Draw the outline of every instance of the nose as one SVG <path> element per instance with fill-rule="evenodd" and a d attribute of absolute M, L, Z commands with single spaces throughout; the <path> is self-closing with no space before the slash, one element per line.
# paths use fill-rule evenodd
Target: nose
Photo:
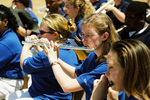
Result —
<path fill-rule="evenodd" d="M 82 42 L 87 42 L 86 38 L 83 37 L 82 40 Z"/>
<path fill-rule="evenodd" d="M 108 69 L 105 75 L 107 76 L 108 79 L 110 76 L 109 70 Z"/>

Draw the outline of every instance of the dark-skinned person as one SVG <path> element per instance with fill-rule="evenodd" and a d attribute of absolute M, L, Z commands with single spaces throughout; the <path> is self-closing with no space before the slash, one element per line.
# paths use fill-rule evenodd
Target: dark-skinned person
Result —
<path fill-rule="evenodd" d="M 10 9 L 3 5 L 0 5 L 0 53 L 1 51 L 0 56 L 0 100 L 3 100 L 7 94 L 13 92 L 22 88 L 24 82 L 23 80 L 24 76 L 24 72 L 23 71 L 20 67 L 20 57 L 22 49 L 22 46 L 16 33 L 17 29 L 18 29 L 18 25 L 15 17 L 10 10 Z"/>

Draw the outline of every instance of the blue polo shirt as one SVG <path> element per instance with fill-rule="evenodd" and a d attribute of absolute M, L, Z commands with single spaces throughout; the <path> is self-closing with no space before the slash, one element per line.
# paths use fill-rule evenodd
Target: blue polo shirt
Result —
<path fill-rule="evenodd" d="M 39 99 L 40 100 L 71 100 L 72 98 L 72 93 L 64 93 L 61 87 L 57 81 L 52 70 L 51 65 L 49 62 L 48 58 L 44 53 L 42 50 L 41 52 L 40 52 L 32 57 L 30 57 L 24 60 L 23 65 L 23 69 L 26 73 L 31 74 L 32 79 L 32 83 L 29 89 L 30 96 L 37 100 Z M 65 62 L 75 67 L 79 66 L 80 65 L 80 61 L 78 61 L 78 59 L 74 50 L 65 49 L 61 49 L 60 47 L 59 52 L 59 58 Z"/>
<path fill-rule="evenodd" d="M 75 69 L 77 70 L 75 70 L 78 77 L 77 76 L 77 80 L 82 87 L 86 93 L 86 100 L 90 100 L 90 98 L 92 93 L 93 87 L 93 82 L 95 79 L 99 79 L 101 75 L 106 73 L 108 65 L 107 67 L 107 65 L 106 61 L 102 62 L 103 63 L 97 62 L 96 63 L 96 58 L 97 58 L 96 54 L 93 52 L 91 52 L 85 60 L 83 64 L 78 68 Z"/>
<path fill-rule="evenodd" d="M 106 73 L 108 66 L 106 62 L 107 61 L 105 61 L 101 63 L 98 60 L 96 63 L 96 59 L 97 57 L 95 53 L 96 52 L 91 52 L 85 60 L 83 64 L 75 70 L 78 77 L 77 76 L 77 80 L 86 93 L 86 100 L 90 100 L 91 95 L 93 90 L 93 82 L 95 79 L 99 79 L 101 75 Z M 125 93 L 123 92 L 119 92 L 119 100 L 124 100 L 125 96 Z"/>
<path fill-rule="evenodd" d="M 0 38 L 0 76 L 2 77 L 16 79 L 23 79 L 24 77 L 24 72 L 21 70 L 20 65 L 20 57 L 22 49 L 22 46 L 16 34 L 12 29 L 8 29 L 8 30 L 4 32 L 2 36 Z"/>

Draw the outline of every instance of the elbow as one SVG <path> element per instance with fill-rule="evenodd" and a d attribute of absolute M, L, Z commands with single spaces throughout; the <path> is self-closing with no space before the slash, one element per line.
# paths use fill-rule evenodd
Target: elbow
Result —
<path fill-rule="evenodd" d="M 62 86 L 62 88 L 65 94 L 66 93 L 72 92 L 72 86 L 70 86 L 69 84 L 67 85 Z"/>

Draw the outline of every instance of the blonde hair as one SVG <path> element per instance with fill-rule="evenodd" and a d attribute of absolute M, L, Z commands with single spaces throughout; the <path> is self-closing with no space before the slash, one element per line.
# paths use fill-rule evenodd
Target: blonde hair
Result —
<path fill-rule="evenodd" d="M 68 1 L 74 8 L 79 7 L 80 7 L 79 14 L 77 14 L 83 18 L 87 17 L 89 15 L 94 13 L 95 12 L 95 8 L 93 6 L 91 2 L 84 0 L 68 0 Z"/>
<path fill-rule="evenodd" d="M 126 39 L 128 40 L 122 40 L 118 42 L 114 43 L 111 49 L 113 52 L 117 53 L 117 59 L 118 61 L 121 65 L 125 72 L 124 77 L 124 85 L 125 91 L 133 96 L 138 99 L 142 98 L 142 99 L 146 100 L 150 100 L 150 52 L 148 48 L 145 44 L 138 40 L 130 39 Z"/>
<path fill-rule="evenodd" d="M 76 27 L 75 23 L 71 20 L 67 21 L 62 15 L 58 14 L 53 14 L 49 15 L 43 18 L 42 22 L 46 24 L 50 31 L 52 31 L 52 35 L 54 32 L 58 32 L 59 36 L 60 34 L 59 40 L 65 40 L 70 37 L 71 32 L 75 32 L 76 28 Z"/>
<path fill-rule="evenodd" d="M 84 24 L 92 26 L 97 32 L 98 30 L 99 35 L 101 35 L 105 33 L 106 32 L 110 33 L 109 34 L 109 36 L 107 40 L 103 42 L 103 46 L 102 55 L 99 57 L 97 58 L 100 59 L 100 62 L 104 62 L 102 61 L 106 60 L 107 55 L 110 49 L 111 45 L 115 42 L 119 40 L 119 37 L 117 33 L 116 34 L 116 30 L 111 19 L 105 14 L 100 13 L 96 14 L 92 14 L 84 19 L 82 23 L 83 26 Z"/>

